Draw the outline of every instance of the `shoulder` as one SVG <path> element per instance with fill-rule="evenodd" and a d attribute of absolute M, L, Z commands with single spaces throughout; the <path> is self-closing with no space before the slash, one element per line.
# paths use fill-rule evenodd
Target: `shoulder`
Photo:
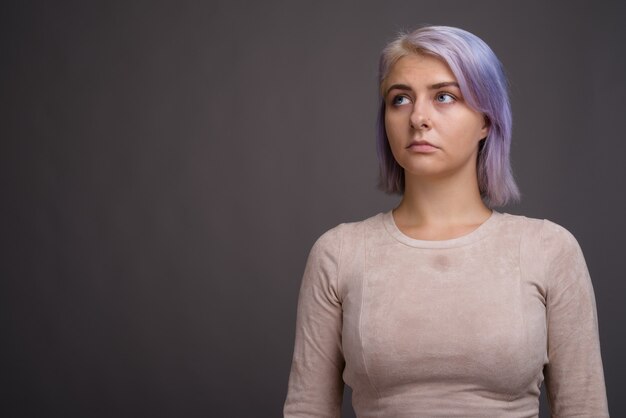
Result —
<path fill-rule="evenodd" d="M 579 281 L 583 283 L 589 280 L 587 266 L 579 243 L 570 231 L 557 223 L 547 219 L 539 219 L 506 214 L 507 221 L 511 228 L 515 228 L 520 241 L 520 260 L 523 271 L 538 279 L 546 289 L 552 289 L 556 286 L 566 286 Z"/>
<path fill-rule="evenodd" d="M 318 250 L 340 249 L 343 243 L 349 243 L 361 239 L 365 231 L 381 224 L 383 213 L 379 213 L 361 221 L 347 222 L 341 223 L 326 231 L 318 238 L 313 246 L 313 249 Z"/>
<path fill-rule="evenodd" d="M 564 227 L 556 223 L 549 220 L 543 220 L 542 227 L 542 232 L 541 236 L 544 248 L 548 249 L 559 250 L 580 251 L 580 247 L 577 240 L 571 232 Z"/>
<path fill-rule="evenodd" d="M 381 215 L 379 214 L 362 221 L 342 223 L 326 231 L 317 238 L 310 251 L 305 268 L 305 275 L 304 284 L 312 281 L 316 276 L 318 281 L 322 279 L 326 280 L 334 286 L 337 284 L 339 273 L 346 260 L 353 261 L 355 258 L 350 256 L 354 254 L 363 246 L 363 231 Z"/>
<path fill-rule="evenodd" d="M 588 276 L 586 262 L 581 248 L 577 240 L 571 232 L 562 226 L 553 222 L 548 220 L 544 220 L 541 237 L 541 248 L 545 255 L 546 269 L 547 275 L 555 280 L 562 276 L 573 276 L 574 272 L 578 271 L 584 276 Z"/>
<path fill-rule="evenodd" d="M 502 217 L 501 225 L 503 230 L 514 230 L 519 232 L 526 242 L 546 248 L 560 248 L 578 246 L 577 240 L 571 232 L 564 227 L 548 219 L 542 219 L 504 213 Z"/>
<path fill-rule="evenodd" d="M 309 258 L 309 262 L 331 262 L 337 265 L 342 264 L 341 260 L 349 259 L 354 259 L 354 255 L 360 253 L 364 248 L 367 234 L 372 232 L 372 228 L 379 228 L 382 223 L 382 214 L 380 213 L 360 221 L 341 223 L 327 230 L 317 238 L 310 251 Z"/>
<path fill-rule="evenodd" d="M 547 219 L 540 219 L 517 215 L 503 214 L 501 223 L 500 233 L 519 239 L 520 253 L 524 258 L 532 264 L 541 264 L 546 268 L 556 265 L 562 265 L 564 260 L 577 261 L 583 260 L 582 250 L 577 240 L 569 230 L 555 222 Z"/>
<path fill-rule="evenodd" d="M 556 222 L 546 219 L 538 219 L 508 214 L 521 230 L 520 237 L 520 254 L 525 262 L 526 268 L 530 271 L 535 271 L 544 278 L 544 283 L 549 287 L 559 283 L 564 283 L 582 278 L 587 281 L 588 272 L 583 253 L 577 240 L 569 230 Z"/>

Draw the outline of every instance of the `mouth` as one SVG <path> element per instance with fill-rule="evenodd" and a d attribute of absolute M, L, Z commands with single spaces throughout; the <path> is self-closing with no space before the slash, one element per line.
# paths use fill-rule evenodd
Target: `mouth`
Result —
<path fill-rule="evenodd" d="M 428 153 L 433 152 L 439 149 L 438 147 L 425 140 L 414 140 L 405 148 L 409 150 L 420 153 Z"/>

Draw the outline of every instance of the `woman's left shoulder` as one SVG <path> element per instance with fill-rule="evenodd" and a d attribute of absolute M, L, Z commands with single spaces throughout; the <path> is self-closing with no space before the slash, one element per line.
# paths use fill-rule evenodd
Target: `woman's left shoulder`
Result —
<path fill-rule="evenodd" d="M 580 253 L 580 246 L 574 235 L 565 227 L 551 220 L 547 219 L 534 218 L 520 215 L 515 215 L 504 213 L 502 217 L 503 219 L 503 224 L 508 225 L 508 227 L 518 229 L 526 242 L 533 243 L 549 253 L 558 253 L 563 251 Z"/>
<path fill-rule="evenodd" d="M 517 228 L 525 230 L 531 230 L 544 236 L 567 240 L 575 239 L 572 233 L 563 226 L 551 220 L 547 219 L 528 217 L 523 215 L 519 215 L 506 213 L 500 213 L 503 224 L 511 228 Z"/>

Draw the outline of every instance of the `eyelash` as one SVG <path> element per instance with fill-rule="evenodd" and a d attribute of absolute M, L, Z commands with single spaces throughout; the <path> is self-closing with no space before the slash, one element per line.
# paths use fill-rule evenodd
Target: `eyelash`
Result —
<path fill-rule="evenodd" d="M 401 99 L 406 99 L 410 101 L 409 97 L 408 97 L 404 95 L 396 95 L 398 96 L 394 96 L 392 100 L 392 105 L 395 106 L 400 106 L 403 104 L 398 103 L 398 100 Z"/>
<path fill-rule="evenodd" d="M 438 102 L 444 104 L 448 104 L 456 102 L 458 100 L 457 97 L 450 93 L 446 92 L 439 92 L 434 95 L 436 101 L 438 101 L 438 98 L 445 96 L 449 97 L 452 100 L 449 102 Z M 410 97 L 409 97 L 405 95 L 398 95 L 393 97 L 391 102 L 392 106 L 402 106 L 403 104 L 398 103 L 399 98 L 400 99 L 406 99 L 410 101 L 411 101 Z"/>
<path fill-rule="evenodd" d="M 440 92 L 435 95 L 436 101 L 439 97 L 446 96 L 451 98 L 449 99 L 453 100 L 449 103 L 452 103 L 456 101 L 457 99 L 455 96 L 449 93 L 445 92 Z M 444 103 L 442 102 L 441 102 L 439 103 Z M 447 104 L 446 102 L 445 104 Z"/>

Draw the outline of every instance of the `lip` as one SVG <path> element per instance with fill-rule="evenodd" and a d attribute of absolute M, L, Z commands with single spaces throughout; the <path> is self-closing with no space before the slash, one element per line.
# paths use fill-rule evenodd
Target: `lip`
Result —
<path fill-rule="evenodd" d="M 431 153 L 436 151 L 440 149 L 427 141 L 423 140 L 414 140 L 406 147 L 408 150 L 419 153 Z"/>

